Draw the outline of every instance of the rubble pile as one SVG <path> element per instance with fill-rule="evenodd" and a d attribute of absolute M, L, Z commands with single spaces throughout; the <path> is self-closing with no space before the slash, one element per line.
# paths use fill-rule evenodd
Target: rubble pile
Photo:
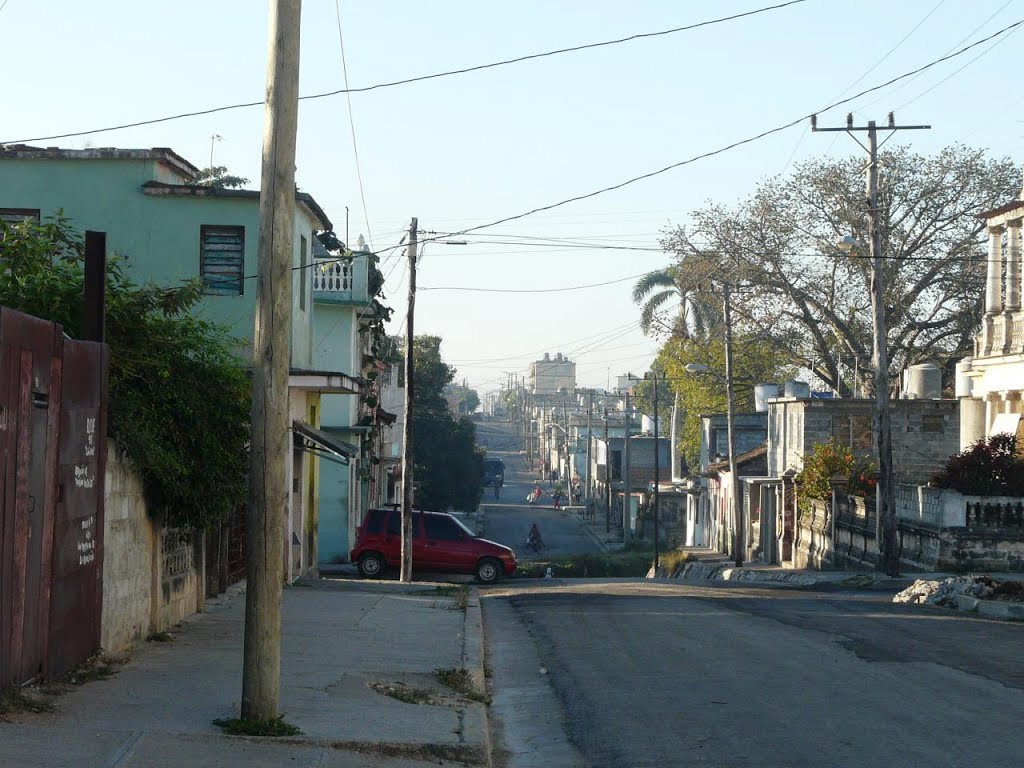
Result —
<path fill-rule="evenodd" d="M 981 599 L 991 598 L 995 590 L 996 582 L 988 576 L 959 576 L 938 580 L 917 580 L 910 586 L 894 596 L 893 602 L 938 605 L 957 608 L 956 598 L 959 594 Z"/>

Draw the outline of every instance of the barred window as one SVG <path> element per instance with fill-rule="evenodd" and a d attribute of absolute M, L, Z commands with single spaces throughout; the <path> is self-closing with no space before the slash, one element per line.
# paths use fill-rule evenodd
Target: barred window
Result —
<path fill-rule="evenodd" d="M 201 248 L 200 271 L 203 283 L 203 293 L 215 295 L 240 295 L 244 293 L 243 269 L 244 261 L 244 227 L 203 225 L 201 229 Z"/>
<path fill-rule="evenodd" d="M 19 224 L 27 220 L 32 220 L 38 223 L 40 220 L 40 209 L 10 208 L 0 208 L 0 221 L 10 225 L 14 225 Z"/>

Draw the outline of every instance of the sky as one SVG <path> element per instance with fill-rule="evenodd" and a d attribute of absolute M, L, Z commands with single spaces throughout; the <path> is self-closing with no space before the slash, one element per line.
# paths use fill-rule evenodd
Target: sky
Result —
<path fill-rule="evenodd" d="M 316 198 L 344 239 L 347 209 L 350 242 L 362 235 L 381 256 L 393 333 L 404 333 L 407 261 L 398 245 L 414 215 L 425 239 L 514 216 L 675 164 L 775 128 L 942 57 L 1024 19 L 1024 0 L 805 0 L 790 6 L 701 28 L 419 82 L 301 102 L 297 147 L 297 184 Z M 658 341 L 641 334 L 631 292 L 638 276 L 670 264 L 658 243 L 663 234 L 707 202 L 736 205 L 767 177 L 785 173 L 800 161 L 862 152 L 842 133 L 811 134 L 807 120 L 789 129 L 607 193 L 461 236 L 426 243 L 419 260 L 415 332 L 442 336 L 442 354 L 481 395 L 500 387 L 511 373 L 525 375 L 529 362 L 559 351 L 576 361 L 579 386 L 604 387 L 626 372 L 642 375 L 657 353 Z M 201 168 L 213 162 L 259 183 L 264 110 L 254 107 L 69 138 L 46 138 L 260 99 L 265 88 L 267 3 L 262 0 L 0 0 L 0 70 L 5 73 L 0 143 L 31 139 L 36 146 L 170 147 Z M 346 87 L 356 88 L 557 49 L 679 27 L 774 5 L 785 0 L 435 0 L 304 0 L 302 14 L 300 91 L 305 96 Z M 926 155 L 958 142 L 1024 161 L 1024 107 L 1015 80 L 1024 38 L 1019 27 L 925 72 L 820 114 L 820 125 L 840 125 L 851 110 L 859 124 L 895 110 L 898 123 L 933 126 L 892 138 Z"/>

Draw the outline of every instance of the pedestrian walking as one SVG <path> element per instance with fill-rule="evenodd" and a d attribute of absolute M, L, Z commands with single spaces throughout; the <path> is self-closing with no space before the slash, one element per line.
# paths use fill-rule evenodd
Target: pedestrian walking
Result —
<path fill-rule="evenodd" d="M 552 494 L 554 505 L 554 509 L 558 510 L 561 509 L 561 504 L 562 490 L 559 488 L 552 492 Z"/>
<path fill-rule="evenodd" d="M 500 496 L 500 490 L 503 483 L 503 478 L 499 474 L 494 481 L 494 496 L 495 500 L 498 500 Z"/>

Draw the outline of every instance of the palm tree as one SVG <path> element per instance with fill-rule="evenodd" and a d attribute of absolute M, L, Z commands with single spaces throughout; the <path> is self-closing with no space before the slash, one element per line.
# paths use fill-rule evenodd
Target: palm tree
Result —
<path fill-rule="evenodd" d="M 674 338 L 706 337 L 717 316 L 716 306 L 702 290 L 701 286 L 685 278 L 681 265 L 673 265 L 663 269 L 650 272 L 641 277 L 634 287 L 632 296 L 635 303 L 642 305 L 640 328 L 646 334 L 655 336 L 666 332 Z M 673 297 L 679 300 L 678 312 L 670 325 L 657 315 Z"/>

